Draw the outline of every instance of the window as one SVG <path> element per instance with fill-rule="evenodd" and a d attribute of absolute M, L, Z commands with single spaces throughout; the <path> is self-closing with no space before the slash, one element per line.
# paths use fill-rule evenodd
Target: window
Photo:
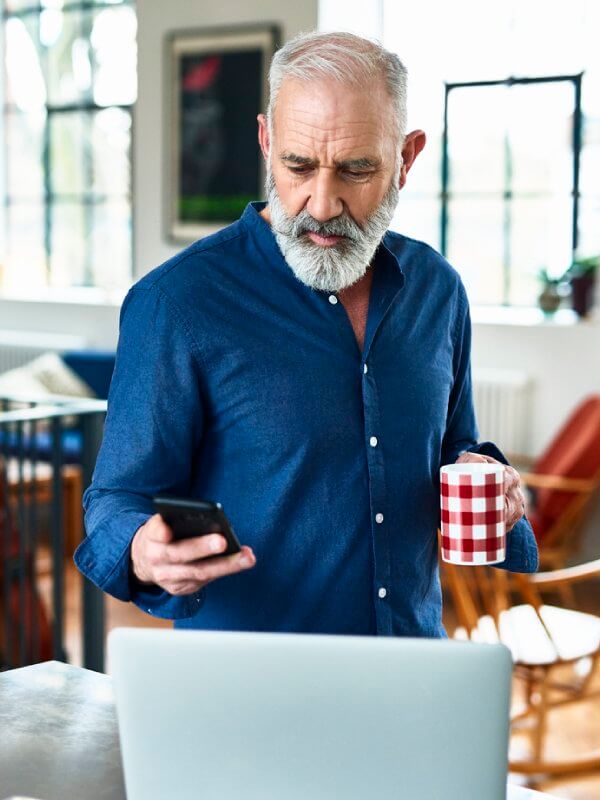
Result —
<path fill-rule="evenodd" d="M 577 254 L 582 257 L 600 254 L 600 51 L 596 37 L 600 26 L 600 3 L 573 0 L 566 15 L 562 6 L 539 0 L 480 3 L 476 0 L 456 0 L 451 5 L 430 1 L 409 5 L 383 0 L 383 45 L 398 53 L 409 71 L 408 128 L 426 130 L 428 141 L 409 176 L 391 227 L 442 249 L 442 175 L 445 84 L 499 81 L 496 87 L 453 88 L 449 103 L 450 190 L 456 193 L 448 209 L 447 256 L 461 274 L 473 304 L 535 306 L 539 289 L 536 276 L 542 266 L 555 276 L 564 272 L 571 260 L 573 204 L 572 194 L 574 97 L 573 82 L 561 81 L 532 85 L 501 85 L 508 78 L 575 76 L 581 73 L 581 153 L 579 171 Z M 506 166 L 511 167 L 511 217 L 506 218 Z"/>
<path fill-rule="evenodd" d="M 0 290 L 10 295 L 30 295 L 46 288 L 96 287 L 110 291 L 125 287 L 130 281 L 132 270 L 131 145 L 132 135 L 132 106 L 136 98 L 136 18 L 133 2 L 64 2 L 60 0 L 5 0 L 3 17 L 4 25 L 4 253 L 1 261 Z"/>
<path fill-rule="evenodd" d="M 538 292 L 537 272 L 542 266 L 550 274 L 561 275 L 577 251 L 581 123 L 581 75 L 446 84 L 441 183 L 441 252 L 457 265 L 480 303 L 518 305 L 522 297 L 534 297 Z"/>

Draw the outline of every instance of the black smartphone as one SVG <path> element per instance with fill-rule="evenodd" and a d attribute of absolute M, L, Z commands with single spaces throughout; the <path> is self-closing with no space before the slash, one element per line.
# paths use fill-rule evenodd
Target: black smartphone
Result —
<path fill-rule="evenodd" d="M 223 535 L 227 542 L 227 547 L 225 551 L 208 557 L 219 557 L 240 552 L 241 547 L 236 535 L 223 510 L 221 504 L 210 501 L 183 498 L 165 495 L 152 498 L 154 507 L 171 529 L 175 540 L 179 540 L 217 532 Z"/>

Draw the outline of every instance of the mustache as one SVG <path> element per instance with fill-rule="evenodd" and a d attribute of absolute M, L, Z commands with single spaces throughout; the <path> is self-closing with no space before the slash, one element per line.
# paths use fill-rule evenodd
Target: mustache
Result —
<path fill-rule="evenodd" d="M 310 232 L 324 236 L 339 236 L 354 242 L 360 241 L 365 234 L 360 227 L 350 216 L 346 211 L 339 216 L 323 222 L 316 220 L 305 209 L 295 217 L 291 219 L 287 230 L 281 230 L 280 233 L 290 235 L 297 237 Z"/>

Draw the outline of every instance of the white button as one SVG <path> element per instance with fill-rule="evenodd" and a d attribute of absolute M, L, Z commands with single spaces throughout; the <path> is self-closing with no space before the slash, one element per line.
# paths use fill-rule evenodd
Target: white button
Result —
<path fill-rule="evenodd" d="M 383 587 L 381 587 L 378 591 L 378 597 L 382 599 L 386 597 L 387 593 L 386 589 Z"/>
<path fill-rule="evenodd" d="M 368 371 L 368 368 L 366 363 L 365 362 L 363 369 L 365 375 Z"/>
<path fill-rule="evenodd" d="M 337 304 L 338 300 L 338 298 L 334 295 L 330 295 L 329 298 L 328 297 L 330 303 L 334 305 Z"/>
<path fill-rule="evenodd" d="M 376 522 L 378 523 L 382 523 L 384 519 L 384 515 L 381 513 L 377 513 L 375 517 Z"/>
<path fill-rule="evenodd" d="M 376 447 L 378 443 L 378 441 L 377 437 L 373 436 L 371 436 L 369 441 L 371 446 L 374 447 Z"/>

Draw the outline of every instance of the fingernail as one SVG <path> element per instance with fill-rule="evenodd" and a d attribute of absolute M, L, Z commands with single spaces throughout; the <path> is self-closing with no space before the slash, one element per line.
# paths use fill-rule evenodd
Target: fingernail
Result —
<path fill-rule="evenodd" d="M 246 555 L 242 555 L 239 560 L 239 564 L 244 567 L 249 566 L 250 566 L 251 562 L 249 557 Z"/>
<path fill-rule="evenodd" d="M 217 552 L 221 551 L 222 547 L 222 542 L 221 537 L 215 536 L 217 537 L 212 537 L 210 543 L 210 547 L 211 551 L 216 552 Z"/>

